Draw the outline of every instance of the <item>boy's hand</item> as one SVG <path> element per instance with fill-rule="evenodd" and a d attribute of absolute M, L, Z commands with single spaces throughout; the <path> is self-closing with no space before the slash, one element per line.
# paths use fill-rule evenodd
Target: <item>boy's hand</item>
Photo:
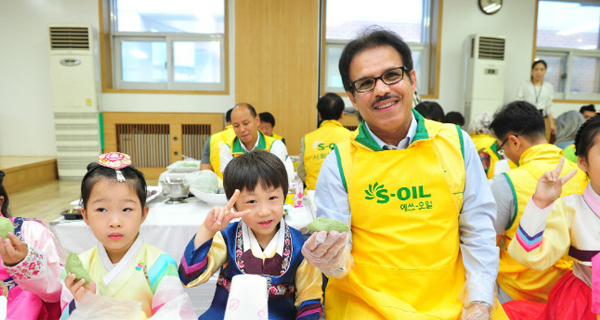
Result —
<path fill-rule="evenodd" d="M 232 210 L 238 197 L 239 197 L 240 191 L 236 189 L 234 193 L 229 201 L 224 207 L 216 206 L 211 208 L 204 222 L 204 227 L 210 232 L 215 233 L 225 229 L 231 220 L 241 217 L 250 212 L 250 210 L 246 210 L 241 212 L 236 212 Z"/>
<path fill-rule="evenodd" d="M 21 262 L 27 256 L 28 252 L 28 248 L 26 244 L 20 240 L 17 236 L 10 232 L 7 238 L 3 239 L 1 244 L 0 242 L 0 256 L 4 265 L 9 266 L 14 266 Z"/>
<path fill-rule="evenodd" d="M 231 220 L 241 217 L 250 212 L 250 210 L 246 210 L 241 212 L 236 212 L 232 211 L 236 201 L 239 196 L 240 192 L 237 188 L 226 206 L 222 207 L 216 206 L 211 208 L 205 219 L 204 223 L 199 228 L 194 239 L 194 245 L 196 249 L 210 239 L 212 239 L 216 233 L 226 228 Z"/>
<path fill-rule="evenodd" d="M 76 277 L 75 274 L 68 273 L 64 280 L 65 285 L 72 294 L 76 301 L 81 302 L 86 292 L 90 292 L 95 295 L 96 291 L 96 286 L 95 282 L 91 281 L 87 286 L 83 286 L 85 282 L 85 279 L 81 279 L 77 282 L 75 282 Z"/>

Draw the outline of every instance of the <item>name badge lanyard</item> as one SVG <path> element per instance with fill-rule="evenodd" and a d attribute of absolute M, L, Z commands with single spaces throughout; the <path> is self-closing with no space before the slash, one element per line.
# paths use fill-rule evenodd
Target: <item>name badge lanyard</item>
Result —
<path fill-rule="evenodd" d="M 540 95 L 542 90 L 543 85 L 543 81 L 542 84 L 539 89 L 540 90 L 537 90 L 535 84 L 534 85 L 534 91 L 536 99 L 535 101 L 536 105 L 537 106 Z"/>

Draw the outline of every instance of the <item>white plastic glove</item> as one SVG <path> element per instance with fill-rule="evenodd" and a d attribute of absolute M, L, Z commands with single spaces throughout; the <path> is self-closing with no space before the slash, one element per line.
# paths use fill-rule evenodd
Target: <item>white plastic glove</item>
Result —
<path fill-rule="evenodd" d="M 477 301 L 473 301 L 468 305 L 465 320 L 490 320 L 491 318 L 492 306 L 485 302 Z"/>
<path fill-rule="evenodd" d="M 328 235 L 325 231 L 321 231 L 312 234 L 305 242 L 302 249 L 302 254 L 310 264 L 320 269 L 323 273 L 329 277 L 340 278 L 344 277 L 349 271 L 353 264 L 353 260 L 347 245 L 348 241 L 348 235 L 346 232 L 340 233 L 336 231 L 331 231 Z"/>

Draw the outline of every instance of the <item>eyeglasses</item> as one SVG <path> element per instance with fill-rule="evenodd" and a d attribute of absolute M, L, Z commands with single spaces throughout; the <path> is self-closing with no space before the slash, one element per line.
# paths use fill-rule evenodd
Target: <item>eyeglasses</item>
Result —
<path fill-rule="evenodd" d="M 504 155 L 505 151 L 504 152 L 503 147 L 509 139 L 511 135 L 518 137 L 518 135 L 514 134 L 510 134 L 505 138 L 498 148 L 498 153 L 502 155 Z"/>
<path fill-rule="evenodd" d="M 368 77 L 362 78 L 351 83 L 351 85 L 357 92 L 361 93 L 365 93 L 370 91 L 374 89 L 376 85 L 378 79 L 380 79 L 384 84 L 389 85 L 395 84 L 403 79 L 405 73 L 410 71 L 405 67 L 403 66 L 390 69 L 386 71 L 378 77 Z"/>

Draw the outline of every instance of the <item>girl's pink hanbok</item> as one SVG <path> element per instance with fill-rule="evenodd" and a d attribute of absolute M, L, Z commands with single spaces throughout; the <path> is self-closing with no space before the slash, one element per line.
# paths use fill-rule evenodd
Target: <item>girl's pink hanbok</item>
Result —
<path fill-rule="evenodd" d="M 62 286 L 59 280 L 62 273 L 65 261 L 60 245 L 52 233 L 41 221 L 16 217 L 11 217 L 15 230 L 14 234 L 28 245 L 28 255 L 17 265 L 10 267 L 5 266 L 3 262 L 0 268 L 0 293 L 6 297 L 8 302 L 7 318 L 24 320 L 35 319 L 58 319 L 60 315 L 60 297 Z"/>

